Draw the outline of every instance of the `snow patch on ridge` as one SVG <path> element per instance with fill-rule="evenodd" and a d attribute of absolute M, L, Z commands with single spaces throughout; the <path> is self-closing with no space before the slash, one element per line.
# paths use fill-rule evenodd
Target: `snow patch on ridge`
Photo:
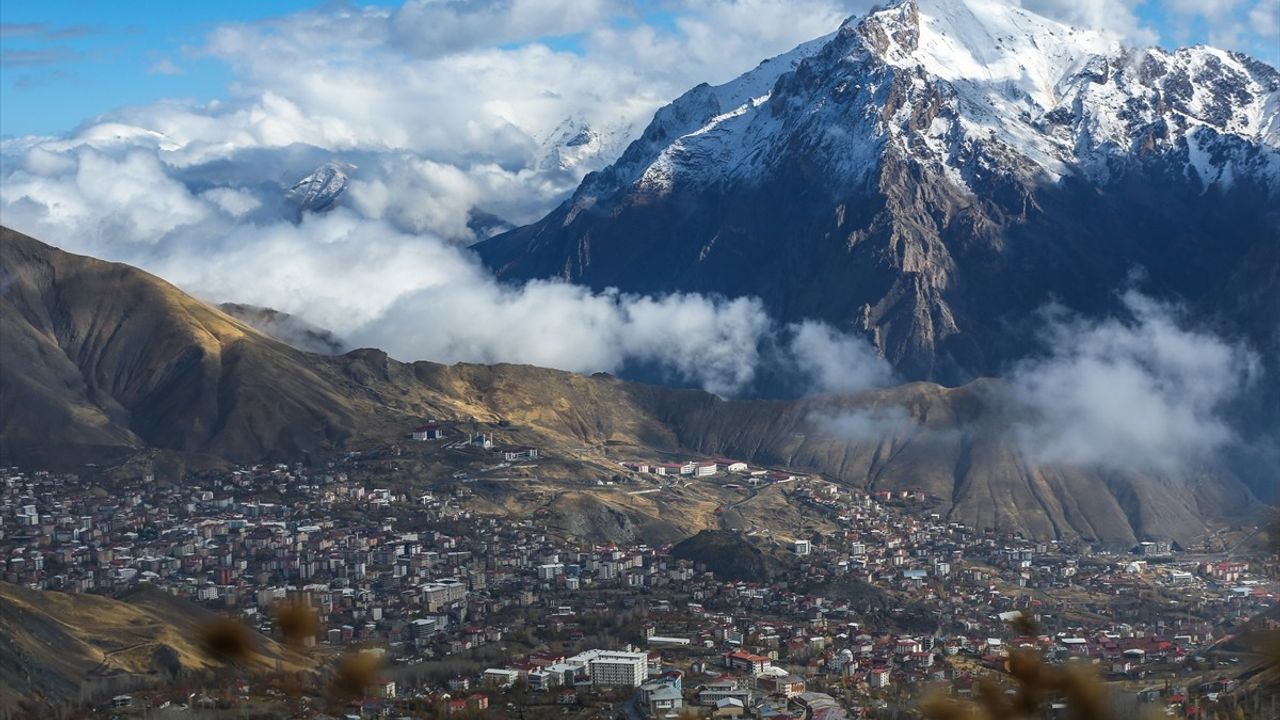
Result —
<path fill-rule="evenodd" d="M 836 33 L 805 44 L 720 87 L 698 86 L 658 112 L 649 127 L 616 164 L 582 187 L 574 204 L 584 208 L 597 197 L 632 186 L 642 193 L 667 193 L 680 183 L 755 182 L 801 151 L 847 185 L 863 182 L 886 144 L 939 170 L 963 188 L 979 173 L 1035 175 L 1051 181 L 1079 172 L 1099 182 L 1143 154 L 1183 155 L 1205 183 L 1229 183 L 1249 174 L 1275 185 L 1280 179 L 1280 74 L 1275 69 L 1238 54 L 1201 46 L 1173 51 L 1124 48 L 1114 36 L 1057 22 L 996 0 L 903 0 L 844 23 Z M 1213 137 L 1234 138 L 1257 151 L 1230 151 Z M 1206 141 L 1217 151 L 1200 152 Z"/>

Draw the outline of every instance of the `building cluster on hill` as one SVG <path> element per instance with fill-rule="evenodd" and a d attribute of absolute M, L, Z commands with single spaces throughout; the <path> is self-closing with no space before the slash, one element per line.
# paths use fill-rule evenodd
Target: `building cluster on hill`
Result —
<path fill-rule="evenodd" d="M 640 712 L 661 718 L 694 708 L 714 717 L 750 716 L 762 719 L 861 717 L 905 689 L 935 683 L 971 689 L 983 675 L 1000 672 L 1011 647 L 1037 647 L 1050 663 L 1085 662 L 1114 677 L 1151 685 L 1141 699 L 1167 704 L 1188 703 L 1194 692 L 1182 679 L 1226 659 L 1209 651 L 1248 618 L 1276 602 L 1277 584 L 1251 573 L 1248 562 L 1143 546 L 1118 554 L 1069 543 L 1031 541 L 946 521 L 936 514 L 906 512 L 881 498 L 809 478 L 792 479 L 793 499 L 828 517 L 839 531 L 803 538 L 754 537 L 750 541 L 776 545 L 792 562 L 780 577 L 750 581 L 718 578 L 708 558 L 680 559 L 665 545 L 593 543 L 558 536 L 535 519 L 488 516 L 474 508 L 465 485 L 406 494 L 361 479 L 365 466 L 354 456 L 316 471 L 280 464 L 204 474 L 184 484 L 159 483 L 148 477 L 116 481 L 109 491 L 64 474 L 0 470 L 0 572 L 5 581 L 37 589 L 119 594 L 143 582 L 236 617 L 271 634 L 273 605 L 287 599 L 314 607 L 321 624 L 310 645 L 379 644 L 400 672 L 387 701 L 451 693 L 448 701 L 475 710 L 473 691 L 487 685 L 491 694 L 526 688 L 556 703 L 575 703 L 589 693 L 624 690 Z"/>

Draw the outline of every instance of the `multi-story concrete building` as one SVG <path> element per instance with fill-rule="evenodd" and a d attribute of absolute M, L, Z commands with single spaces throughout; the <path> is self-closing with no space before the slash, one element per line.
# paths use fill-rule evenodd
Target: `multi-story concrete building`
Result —
<path fill-rule="evenodd" d="M 723 663 L 728 668 L 750 672 L 753 676 L 759 676 L 771 667 L 772 660 L 768 657 L 740 651 L 727 653 L 723 657 Z"/>
<path fill-rule="evenodd" d="M 466 584 L 456 579 L 447 579 L 427 584 L 422 587 L 424 602 L 428 611 L 434 613 L 446 608 L 455 602 L 465 600 L 467 592 Z"/>
<path fill-rule="evenodd" d="M 591 650 L 570 658 L 565 662 L 582 667 L 594 686 L 617 687 L 638 687 L 644 683 L 648 676 L 647 654 L 643 652 L 633 652 L 602 650 Z"/>

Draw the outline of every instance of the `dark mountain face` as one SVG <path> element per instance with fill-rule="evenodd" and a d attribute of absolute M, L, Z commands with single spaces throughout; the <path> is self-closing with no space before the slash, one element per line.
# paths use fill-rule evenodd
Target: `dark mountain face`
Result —
<path fill-rule="evenodd" d="M 1277 213 L 1261 187 L 1241 188 L 1207 197 L 1192 183 L 1169 183 L 1170 171 L 1157 167 L 1134 172 L 1102 193 L 1082 182 L 1017 187 L 1013 207 L 994 201 L 969 202 L 910 160 L 886 161 L 881 189 L 836 198 L 809 193 L 797 177 L 771 179 L 760 188 L 692 192 L 675 202 L 626 202 L 579 214 L 565 226 L 557 215 L 479 246 L 482 256 L 507 278 L 561 276 L 573 282 L 640 293 L 681 291 L 760 296 L 773 315 L 787 322 L 816 317 L 842 328 L 863 330 L 905 377 L 955 383 L 990 374 L 1031 351 L 1037 311 L 1052 301 L 1091 316 L 1117 309 L 1120 292 L 1133 281 L 1157 297 L 1180 300 L 1207 314 L 1238 297 L 1229 289 L 1234 278 L 1248 294 L 1263 290 L 1240 276 L 1259 271 L 1249 260 L 1279 241 Z M 1265 309 L 1245 299 L 1241 315 L 1222 318 L 1261 348 L 1274 341 L 1275 327 L 1249 321 Z M 870 216 L 861 223 L 850 220 L 850 211 Z"/>
<path fill-rule="evenodd" d="M 905 377 L 955 383 L 995 373 L 1032 350 L 1037 313 L 1051 301 L 1091 317 L 1116 309 L 1119 291 L 1134 284 L 1158 298 L 1179 301 L 1229 334 L 1245 336 L 1275 364 L 1275 293 L 1267 290 L 1280 242 L 1280 135 L 1274 130 L 1280 74 L 1259 62 L 1209 49 L 1129 51 L 1016 9 L 980 12 L 957 0 L 923 0 L 892 6 L 718 88 L 697 87 L 663 110 L 614 166 L 587 178 L 573 197 L 542 220 L 475 246 L 484 261 L 504 278 L 560 277 L 577 283 L 636 292 L 692 291 L 760 296 L 774 316 L 786 321 L 815 318 L 865 333 Z"/>

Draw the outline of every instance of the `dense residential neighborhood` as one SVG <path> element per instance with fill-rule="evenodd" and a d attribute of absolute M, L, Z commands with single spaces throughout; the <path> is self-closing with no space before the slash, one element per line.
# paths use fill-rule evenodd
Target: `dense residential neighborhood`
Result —
<path fill-rule="evenodd" d="M 1222 648 L 1243 622 L 1276 603 L 1277 583 L 1245 563 L 1155 540 L 1119 550 L 1065 542 L 1037 542 L 953 523 L 926 509 L 924 494 L 852 491 L 823 480 L 719 459 L 672 464 L 625 461 L 626 470 L 699 481 L 781 484 L 790 498 L 831 519 L 838 531 L 804 537 L 765 531 L 735 532 L 736 541 L 763 550 L 777 565 L 761 577 L 729 577 L 716 556 L 690 557 L 685 544 L 601 543 L 553 532 L 538 520 L 478 512 L 466 472 L 411 494 L 376 481 L 385 453 L 343 455 L 320 468 L 280 464 L 199 473 L 182 484 L 158 483 L 150 474 L 116 481 L 111 491 L 72 475 L 8 468 L 0 476 L 0 545 L 4 581 L 37 589 L 117 595 L 144 583 L 232 616 L 267 634 L 274 633 L 272 607 L 287 600 L 314 608 L 321 625 L 305 642 L 311 648 L 378 647 L 388 660 L 382 679 L 353 710 L 368 716 L 390 715 L 414 702 L 433 701 L 450 712 L 506 712 L 509 697 L 525 705 L 663 718 L 696 712 L 709 717 L 837 719 L 869 717 L 932 684 L 968 691 L 983 677 L 1002 672 L 1009 649 L 1035 647 L 1052 663 L 1084 663 L 1101 672 L 1124 702 L 1185 713 L 1232 689 L 1222 670 L 1238 660 Z M 456 442 L 534 462 L 536 449 L 501 446 L 485 435 Z M 142 707 L 147 690 L 142 682 L 129 704 Z"/>

